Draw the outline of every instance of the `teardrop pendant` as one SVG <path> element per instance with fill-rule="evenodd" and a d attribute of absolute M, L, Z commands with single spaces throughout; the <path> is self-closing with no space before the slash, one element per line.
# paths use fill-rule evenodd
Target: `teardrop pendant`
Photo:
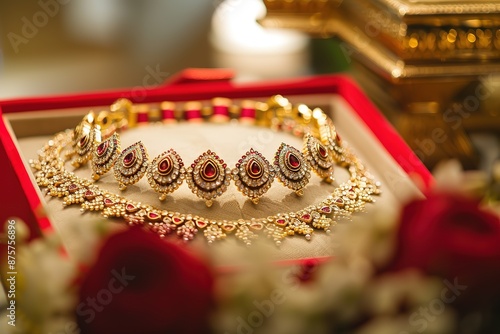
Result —
<path fill-rule="evenodd" d="M 127 186 L 137 183 L 145 174 L 148 166 L 148 155 L 144 146 L 140 141 L 124 149 L 119 156 L 114 166 L 114 175 L 119 184 L 120 190 L 125 190 Z"/>

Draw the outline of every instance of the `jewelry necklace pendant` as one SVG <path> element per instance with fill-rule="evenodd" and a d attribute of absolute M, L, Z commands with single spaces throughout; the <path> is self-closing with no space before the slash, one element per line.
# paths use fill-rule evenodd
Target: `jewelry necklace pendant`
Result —
<path fill-rule="evenodd" d="M 100 177 L 108 172 L 113 167 L 115 163 L 118 159 L 121 152 L 119 135 L 115 132 L 111 137 L 104 141 L 94 146 L 93 157 L 91 162 L 92 174 L 92 178 L 97 181 Z"/>
<path fill-rule="evenodd" d="M 101 142 L 101 135 L 100 130 L 91 124 L 84 121 L 75 128 L 73 135 L 75 139 L 74 144 L 74 150 L 71 155 L 75 155 L 74 159 L 71 163 L 75 168 L 79 168 L 81 166 L 85 164 L 92 159 L 92 149 L 96 143 L 97 144 Z"/>
<path fill-rule="evenodd" d="M 310 242 L 315 228 L 329 233 L 338 220 L 363 210 L 366 203 L 374 202 L 372 195 L 380 194 L 380 183 L 376 182 L 360 161 L 341 140 L 330 118 L 318 108 L 312 111 L 306 106 L 294 108 L 284 97 L 276 97 L 271 104 L 253 103 L 242 103 L 238 120 L 243 123 L 252 118 L 252 123 L 292 134 L 303 139 L 302 151 L 282 142 L 271 162 L 253 148 L 247 151 L 231 169 L 215 152 L 209 150 L 198 156 L 191 165 L 186 166 L 178 153 L 173 148 L 161 153 L 150 162 L 145 146 L 140 141 L 121 150 L 120 136 L 113 131 L 124 128 L 125 120 L 130 127 L 148 122 L 148 105 L 141 105 L 141 113 L 134 119 L 126 111 L 102 112 L 98 116 L 90 112 L 76 128 L 55 135 L 41 150 L 38 159 L 30 162 L 38 185 L 45 188 L 48 195 L 61 198 L 64 206 L 79 204 L 82 212 L 99 211 L 105 218 L 118 217 L 124 219 L 127 224 L 143 226 L 162 237 L 173 234 L 186 242 L 193 239 L 198 232 L 202 232 L 209 244 L 231 235 L 248 246 L 260 234 L 274 241 L 278 247 L 287 236 L 300 235 Z M 230 220 L 210 219 L 190 213 L 182 213 L 131 200 L 98 187 L 96 181 L 112 169 L 120 191 L 136 183 L 146 174 L 148 183 L 162 201 L 171 193 L 179 188 L 185 180 L 190 190 L 209 207 L 226 192 L 230 183 L 256 206 L 269 189 L 275 178 L 298 196 L 302 196 L 311 176 L 311 170 L 326 182 L 333 182 L 334 166 L 345 167 L 351 176 L 349 180 L 332 189 L 327 197 L 296 212 L 279 212 L 263 218 L 242 218 Z M 218 122 L 227 122 L 237 114 L 239 106 L 229 105 L 228 99 L 213 101 L 212 113 L 199 102 L 186 105 L 184 113 L 177 113 L 173 103 L 161 103 L 161 115 L 163 123 L 176 123 L 180 114 L 189 122 L 202 122 L 206 119 Z M 76 167 L 91 161 L 92 180 L 79 177 L 74 173 L 65 169 L 65 163 L 71 160 Z M 102 129 L 108 137 L 101 141 Z"/>
<path fill-rule="evenodd" d="M 227 189 L 230 183 L 230 172 L 225 162 L 214 152 L 208 150 L 199 156 L 191 165 L 187 172 L 187 176 L 186 180 L 191 191 L 200 198 L 205 200 L 206 206 L 209 207 L 213 204 L 213 200 L 223 194 Z"/>
<path fill-rule="evenodd" d="M 184 164 L 181 158 L 174 149 L 170 149 L 154 158 L 148 168 L 146 173 L 149 184 L 156 192 L 160 194 L 159 199 L 162 201 L 166 199 L 167 194 L 171 193 L 180 187 L 185 178 L 185 171 Z"/>
<path fill-rule="evenodd" d="M 311 175 L 310 170 L 311 167 L 309 163 L 299 151 L 293 147 L 286 144 L 282 143 L 275 154 L 274 165 L 279 181 L 284 185 L 295 192 L 300 197 L 303 193 L 303 189 L 309 181 Z"/>
<path fill-rule="evenodd" d="M 317 139 L 310 134 L 306 134 L 304 138 L 304 146 L 303 153 L 306 158 L 310 163 L 312 169 L 317 175 L 323 179 L 328 182 L 332 182 L 333 180 L 334 164 L 332 154 L 328 148 L 328 147 L 324 145 Z"/>
<path fill-rule="evenodd" d="M 114 175 L 116 180 L 118 181 L 120 190 L 125 190 L 127 186 L 137 183 L 145 174 L 148 166 L 148 155 L 145 147 L 140 141 L 123 150 L 114 166 Z"/>
<path fill-rule="evenodd" d="M 260 153 L 252 149 L 251 149 L 242 156 L 232 171 L 232 175 L 237 188 L 240 192 L 251 200 L 254 204 L 258 204 L 260 197 L 269 190 L 275 177 L 275 172 L 268 160 Z"/>

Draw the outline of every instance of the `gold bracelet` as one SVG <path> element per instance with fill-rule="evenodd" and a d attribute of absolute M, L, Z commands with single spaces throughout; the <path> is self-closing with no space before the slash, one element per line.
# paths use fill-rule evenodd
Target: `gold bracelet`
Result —
<path fill-rule="evenodd" d="M 217 154 L 211 151 L 204 152 L 187 169 L 175 150 L 171 149 L 159 155 L 150 164 L 146 148 L 139 142 L 132 145 L 122 151 L 117 130 L 147 122 L 147 106 L 134 106 L 127 100 L 118 100 L 109 110 L 97 114 L 89 113 L 75 129 L 59 133 L 43 147 L 37 160 L 30 162 L 36 172 L 36 181 L 40 187 L 46 187 L 51 196 L 62 197 L 65 205 L 80 204 L 82 211 L 100 211 L 106 217 L 123 217 L 130 225 L 145 225 L 163 237 L 175 231 L 178 236 L 187 241 L 192 239 L 201 228 L 209 243 L 224 238 L 233 231 L 237 238 L 248 244 L 262 232 L 279 244 L 285 236 L 299 234 L 310 240 L 314 228 L 328 231 L 338 218 L 347 216 L 364 208 L 364 203 L 373 201 L 372 194 L 379 194 L 379 183 L 375 182 L 358 159 L 343 144 L 330 118 L 320 109 L 311 110 L 305 105 L 292 106 L 283 96 L 274 96 L 267 104 L 245 101 L 240 108 L 231 104 L 229 99 L 214 99 L 212 107 L 204 111 L 198 102 L 187 103 L 183 117 L 188 122 L 198 122 L 205 118 L 217 122 L 228 121 L 237 110 L 239 120 L 289 132 L 305 139 L 302 152 L 284 143 L 278 148 L 272 164 L 258 152 L 251 149 L 241 158 L 233 169 L 229 168 Z M 275 176 L 282 183 L 300 195 L 309 180 L 311 169 L 327 182 L 333 181 L 333 164 L 346 167 L 350 173 L 350 180 L 336 188 L 331 195 L 319 203 L 291 213 L 281 213 L 264 218 L 229 221 L 211 220 L 191 214 L 183 214 L 132 201 L 99 188 L 95 182 L 103 175 L 112 169 L 121 189 L 136 182 L 145 175 L 153 189 L 159 193 L 161 200 L 180 186 L 185 178 L 192 192 L 206 201 L 207 206 L 225 191 L 232 179 L 239 191 L 256 203 L 269 188 Z M 75 168 L 90 161 L 93 172 L 93 180 L 81 178 L 66 169 L 65 165 L 72 157 Z M 178 120 L 173 103 L 164 101 L 161 105 L 162 121 L 167 124 Z"/>

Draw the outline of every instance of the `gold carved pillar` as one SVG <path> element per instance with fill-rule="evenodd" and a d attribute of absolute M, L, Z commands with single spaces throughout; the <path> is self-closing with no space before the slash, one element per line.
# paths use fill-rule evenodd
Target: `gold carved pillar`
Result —
<path fill-rule="evenodd" d="M 500 130 L 499 80 L 496 75 L 500 73 L 500 1 L 488 1 L 382 0 L 264 0 L 268 11 L 266 17 L 260 21 L 265 26 L 297 29 L 325 38 L 336 36 L 342 40 L 340 46 L 346 57 L 353 60 L 353 72 L 364 89 L 397 128 L 408 143 L 430 168 L 442 159 L 457 157 L 468 167 L 476 163 L 475 153 L 466 131 L 483 130 Z"/>

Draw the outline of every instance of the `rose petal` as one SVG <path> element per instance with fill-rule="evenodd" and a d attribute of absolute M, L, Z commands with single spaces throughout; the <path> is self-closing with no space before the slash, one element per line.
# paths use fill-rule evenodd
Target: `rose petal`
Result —
<path fill-rule="evenodd" d="M 80 290 L 80 302 L 76 310 L 79 324 L 83 333 L 161 333 L 165 332 L 190 333 L 203 331 L 207 325 L 207 318 L 212 300 L 212 291 L 213 279 L 209 270 L 202 262 L 179 247 L 139 228 L 130 228 L 109 238 L 102 248 L 96 262 L 84 278 Z"/>

